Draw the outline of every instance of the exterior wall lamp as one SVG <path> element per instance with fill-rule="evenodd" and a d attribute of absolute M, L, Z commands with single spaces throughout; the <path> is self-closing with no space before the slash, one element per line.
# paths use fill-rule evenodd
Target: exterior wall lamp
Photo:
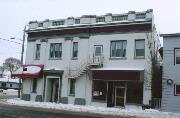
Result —
<path fill-rule="evenodd" d="M 172 85 L 173 84 L 173 80 L 171 79 L 167 79 L 167 83 L 168 85 Z"/>

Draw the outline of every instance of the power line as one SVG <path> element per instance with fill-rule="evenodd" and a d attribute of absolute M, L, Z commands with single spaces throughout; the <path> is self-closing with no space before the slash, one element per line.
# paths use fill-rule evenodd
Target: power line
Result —
<path fill-rule="evenodd" d="M 22 45 L 23 44 L 15 41 L 13 41 L 8 39 L 0 38 L 2 40 L 14 43 Z"/>

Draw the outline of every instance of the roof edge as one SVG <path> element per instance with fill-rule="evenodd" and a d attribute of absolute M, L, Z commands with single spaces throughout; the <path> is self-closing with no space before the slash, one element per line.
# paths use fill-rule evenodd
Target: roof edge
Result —
<path fill-rule="evenodd" d="M 180 36 L 180 33 L 173 33 L 169 34 L 160 34 L 160 37 L 176 37 Z"/>

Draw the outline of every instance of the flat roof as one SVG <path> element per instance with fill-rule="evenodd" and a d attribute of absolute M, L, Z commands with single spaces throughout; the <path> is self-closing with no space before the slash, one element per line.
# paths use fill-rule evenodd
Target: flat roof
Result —
<path fill-rule="evenodd" d="M 176 37 L 180 36 L 180 33 L 173 33 L 169 34 L 160 34 L 160 37 Z"/>

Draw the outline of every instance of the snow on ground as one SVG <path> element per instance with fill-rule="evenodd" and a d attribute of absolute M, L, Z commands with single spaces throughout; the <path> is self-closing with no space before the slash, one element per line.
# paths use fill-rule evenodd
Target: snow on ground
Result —
<path fill-rule="evenodd" d="M 3 90 L 3 94 L 10 95 L 17 95 L 18 94 L 18 90 L 10 89 L 6 89 L 8 90 Z"/>
<path fill-rule="evenodd" d="M 56 103 L 42 102 L 26 101 L 18 99 L 8 99 L 6 102 L 9 104 L 23 106 L 33 107 L 44 108 L 50 109 L 63 110 L 78 112 L 92 113 L 96 113 L 104 115 L 108 115 L 117 116 L 117 115 L 124 116 L 134 116 L 138 118 L 180 118 L 180 114 L 165 112 L 159 112 L 161 111 L 151 109 L 147 110 L 128 109 L 112 108 L 98 107 L 90 106 L 86 105 L 86 106 L 77 105 L 67 104 L 63 104 L 59 103 L 59 104 Z"/>
<path fill-rule="evenodd" d="M 6 89 L 8 90 L 2 90 L 4 91 L 0 93 L 0 96 L 5 95 L 11 95 L 16 96 L 18 94 L 18 90 L 10 89 Z"/>

